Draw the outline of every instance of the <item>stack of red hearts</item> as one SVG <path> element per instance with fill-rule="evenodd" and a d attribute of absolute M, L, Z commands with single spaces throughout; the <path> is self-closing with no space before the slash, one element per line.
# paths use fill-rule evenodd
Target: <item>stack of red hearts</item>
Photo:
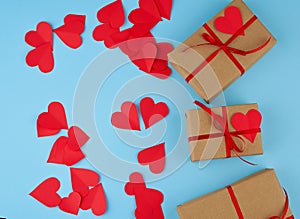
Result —
<path fill-rule="evenodd" d="M 172 0 L 140 0 L 139 3 L 140 8 L 133 10 L 129 15 L 129 21 L 134 25 L 130 28 L 120 31 L 120 27 L 125 23 L 125 15 L 123 6 L 121 0 L 116 0 L 116 1 L 106 6 L 99 10 L 97 15 L 98 19 L 102 24 L 96 27 L 93 33 L 93 36 L 96 41 L 104 41 L 104 44 L 109 48 L 113 48 L 117 46 L 124 52 L 139 69 L 156 77 L 161 79 L 165 79 L 169 77 L 171 73 L 171 69 L 168 67 L 167 54 L 171 52 L 173 49 L 172 45 L 168 43 L 157 43 L 150 31 L 158 22 L 162 21 L 162 17 L 170 19 L 172 4 Z"/>
<path fill-rule="evenodd" d="M 95 215 L 99 216 L 105 213 L 106 209 L 106 200 L 104 190 L 102 184 L 103 183 L 99 183 L 100 179 L 99 175 L 95 172 L 90 170 L 84 169 L 72 168 L 70 169 L 73 192 L 70 193 L 68 197 L 62 198 L 56 193 L 60 187 L 60 183 L 58 179 L 54 178 L 50 178 L 44 181 L 31 192 L 30 195 L 37 200 L 43 204 L 48 207 L 59 207 L 63 211 L 71 214 L 78 215 L 79 209 L 86 210 L 92 209 L 91 210 Z"/>
<path fill-rule="evenodd" d="M 82 43 L 81 35 L 85 28 L 85 16 L 81 15 L 69 14 L 64 19 L 64 25 L 61 26 L 53 30 L 50 24 L 46 22 L 40 22 L 37 26 L 35 31 L 33 30 L 26 33 L 25 40 L 29 45 L 36 48 L 28 53 L 26 57 L 26 62 L 29 66 L 33 67 L 38 66 L 43 73 L 47 73 L 52 71 L 54 67 L 53 46 L 53 31 L 68 47 L 75 49 L 80 47 Z"/>

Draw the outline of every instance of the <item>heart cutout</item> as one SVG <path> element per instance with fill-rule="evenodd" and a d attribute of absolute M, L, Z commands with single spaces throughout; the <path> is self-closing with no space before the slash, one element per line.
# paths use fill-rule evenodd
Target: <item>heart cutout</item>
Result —
<path fill-rule="evenodd" d="M 112 35 L 120 33 L 119 29 L 113 28 L 108 24 L 101 24 L 94 29 L 93 34 L 93 38 L 97 41 L 104 41 L 105 45 L 109 48 L 111 48 L 116 44 L 113 38 L 111 37 Z"/>
<path fill-rule="evenodd" d="M 145 184 L 143 176 L 138 172 L 135 172 L 131 174 L 129 178 L 129 182 L 125 185 L 124 189 L 126 193 L 126 194 L 130 195 L 134 195 L 137 191 L 142 190 L 144 190 L 146 188 L 146 184 Z"/>
<path fill-rule="evenodd" d="M 258 111 L 254 109 L 250 110 L 245 114 L 239 112 L 234 114 L 231 119 L 232 126 L 233 126 L 236 131 L 242 131 L 254 129 L 258 131 L 253 133 L 247 134 L 243 134 L 243 136 L 251 142 L 254 143 L 256 136 L 259 131 L 262 120 L 262 117 L 259 111 Z"/>
<path fill-rule="evenodd" d="M 50 178 L 48 179 L 47 179 L 34 189 L 29 195 L 31 196 L 43 204 L 48 207 L 56 207 L 60 204 L 61 198 L 57 193 L 60 187 L 60 183 L 58 179 L 54 178 Z"/>
<path fill-rule="evenodd" d="M 142 116 L 146 129 L 147 129 L 157 123 L 163 119 L 168 115 L 169 111 L 169 109 L 166 103 L 160 102 L 156 104 L 155 104 L 153 99 L 149 97 L 145 97 L 147 98 L 142 99 L 140 103 L 140 109 Z"/>
<path fill-rule="evenodd" d="M 157 174 L 161 173 L 164 170 L 165 166 L 165 160 L 166 162 L 165 155 L 165 143 L 163 143 L 158 145 L 157 145 L 143 150 L 138 153 L 138 162 L 142 165 L 149 165 L 149 168 L 152 173 Z"/>
<path fill-rule="evenodd" d="M 217 30 L 223 33 L 230 34 L 234 34 L 243 26 L 243 22 L 242 15 L 240 9 L 234 6 L 229 6 L 231 7 L 226 8 L 224 12 L 224 16 L 222 16 L 218 17 L 215 21 L 215 26 Z M 241 35 L 245 35 L 243 31 L 242 31 L 238 34 Z"/>
<path fill-rule="evenodd" d="M 54 135 L 60 132 L 60 130 L 64 129 L 68 129 L 68 126 L 66 117 L 65 110 L 62 104 L 58 102 L 53 102 L 48 105 L 48 112 L 44 112 L 39 115 L 37 121 L 37 127 L 38 137 L 41 137 Z"/>
<path fill-rule="evenodd" d="M 157 48 L 155 44 L 151 43 L 146 43 L 140 50 L 139 54 L 133 58 L 131 58 L 132 60 L 136 62 L 137 61 L 143 62 L 143 65 L 139 67 L 143 67 L 144 66 L 145 71 L 150 72 L 152 69 L 152 67 L 156 58 L 157 50 Z"/>
<path fill-rule="evenodd" d="M 25 38 L 26 44 L 27 42 L 30 46 L 37 47 L 38 47 L 44 44 L 49 43 L 52 49 L 53 41 L 53 34 L 52 27 L 49 23 L 45 22 L 41 22 L 37 24 L 36 31 L 33 31 L 33 30 L 26 33 Z"/>
<path fill-rule="evenodd" d="M 172 0 L 155 0 L 155 2 L 161 16 L 162 17 L 166 18 L 166 19 L 170 20 L 172 8 Z"/>
<path fill-rule="evenodd" d="M 87 196 L 84 198 L 83 199 L 80 207 L 82 208 L 80 209 L 86 210 L 91 209 L 93 213 L 97 216 L 103 215 L 106 211 L 107 208 L 106 203 L 106 199 L 103 187 L 101 183 L 100 184 L 90 190 L 88 196 Z"/>
<path fill-rule="evenodd" d="M 64 25 L 55 29 L 54 31 L 57 35 L 65 44 L 71 48 L 75 49 L 80 47 L 82 44 L 82 40 L 81 35 L 84 31 L 85 27 L 85 20 L 86 16 L 82 15 L 76 15 L 70 14 L 65 17 L 64 21 Z"/>
<path fill-rule="evenodd" d="M 78 192 L 81 196 L 82 197 L 86 197 L 89 193 L 89 191 L 90 187 L 94 187 L 95 186 L 99 183 L 100 179 L 99 175 L 95 172 L 91 170 L 86 169 L 74 168 L 70 168 L 71 178 L 72 185 L 73 191 Z"/>
<path fill-rule="evenodd" d="M 81 147 L 86 144 L 86 143 L 90 138 L 83 130 L 76 126 L 73 126 L 69 129 L 68 134 L 68 147 L 72 150 L 76 151 L 80 150 Z"/>
<path fill-rule="evenodd" d="M 68 197 L 62 198 L 60 204 L 59 203 L 59 208 L 63 211 L 71 214 L 78 215 L 79 210 L 81 202 L 81 198 L 80 194 L 76 192 L 72 192 Z"/>
<path fill-rule="evenodd" d="M 140 126 L 139 121 L 138 112 L 137 108 L 135 104 L 131 102 L 124 102 L 121 107 L 121 112 L 116 112 L 112 114 L 111 121 L 112 125 L 118 128 L 132 130 L 140 130 Z"/>
<path fill-rule="evenodd" d="M 121 0 L 116 0 L 116 1 L 104 7 L 98 11 L 97 16 L 98 20 L 103 23 L 108 23 L 113 28 L 118 28 L 122 26 L 124 24 L 125 20 L 125 15 L 123 6 Z"/>

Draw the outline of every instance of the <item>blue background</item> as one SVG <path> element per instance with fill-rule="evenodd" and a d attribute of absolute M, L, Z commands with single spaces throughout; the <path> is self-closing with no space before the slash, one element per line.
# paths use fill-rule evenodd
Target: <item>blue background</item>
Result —
<path fill-rule="evenodd" d="M 1 27 L 0 42 L 2 53 L 0 61 L 1 70 L 0 90 L 1 98 L 0 117 L 1 124 L 0 145 L 0 216 L 15 219 L 22 218 L 51 219 L 56 218 L 67 219 L 76 217 L 62 212 L 58 208 L 52 209 L 46 208 L 27 194 L 47 177 L 54 176 L 61 180 L 62 186 L 60 194 L 67 195 L 71 188 L 68 168 L 64 166 L 45 164 L 53 141 L 58 137 L 37 139 L 35 123 L 38 114 L 46 110 L 46 106 L 55 99 L 64 104 L 71 124 L 71 113 L 74 90 L 83 71 L 93 58 L 106 49 L 102 43 L 95 42 L 91 36 L 91 32 L 98 23 L 96 17 L 97 10 L 111 1 L 91 0 L 87 1 L 61 0 L 42 1 L 34 0 L 1 1 L 0 23 Z M 166 197 L 163 207 L 167 219 L 178 219 L 175 209 L 177 205 L 196 197 L 218 189 L 243 177 L 268 167 L 275 169 L 282 184 L 289 192 L 290 204 L 296 218 L 300 217 L 300 178 L 299 115 L 300 67 L 299 54 L 300 46 L 299 13 L 300 3 L 296 0 L 283 2 L 279 0 L 246 0 L 249 6 L 277 38 L 278 42 L 274 49 L 263 58 L 241 78 L 225 91 L 227 105 L 258 102 L 264 117 L 263 129 L 264 155 L 250 158 L 254 162 L 259 163 L 258 167 L 249 166 L 236 159 L 212 161 L 205 169 L 199 170 L 198 163 L 192 163 L 188 160 L 181 168 L 165 179 L 147 185 L 162 191 Z M 63 17 L 69 13 L 87 14 L 86 30 L 83 35 L 84 41 L 82 48 L 74 51 L 55 38 L 55 70 L 47 75 L 41 73 L 35 68 L 29 68 L 25 63 L 25 57 L 30 48 L 24 41 L 24 34 L 34 28 L 37 23 L 44 20 L 56 27 L 62 25 Z M 217 1 L 197 0 L 174 0 L 171 22 L 166 20 L 158 24 L 153 31 L 154 36 L 183 41 L 229 2 L 228 0 Z M 102 218 L 116 219 L 121 218 L 132 218 L 135 206 L 134 199 L 126 195 L 123 190 L 124 184 L 111 179 L 100 173 L 108 199 L 108 211 Z M 124 0 L 123 2 L 127 13 L 138 5 L 136 1 Z M 89 212 L 81 211 L 78 218 L 97 218 Z M 129 66 L 132 77 L 143 73 Z M 178 73 L 174 71 L 172 77 L 185 85 Z M 91 168 L 87 161 L 83 161 L 75 166 Z M 195 98 L 199 98 L 196 94 L 192 93 Z"/>

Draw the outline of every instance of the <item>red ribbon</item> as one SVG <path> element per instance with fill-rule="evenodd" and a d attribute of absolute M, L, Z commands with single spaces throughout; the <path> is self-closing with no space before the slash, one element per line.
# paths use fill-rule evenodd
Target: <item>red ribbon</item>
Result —
<path fill-rule="evenodd" d="M 238 153 L 243 153 L 246 148 L 245 144 L 246 145 L 245 141 L 240 135 L 255 133 L 261 132 L 260 128 L 256 129 L 252 129 L 237 131 L 230 132 L 229 129 L 228 123 L 227 112 L 226 107 L 222 107 L 222 116 L 215 114 L 211 109 L 207 107 L 199 101 L 195 101 L 195 104 L 202 108 L 205 111 L 212 117 L 215 128 L 221 132 L 219 133 L 209 134 L 194 136 L 189 137 L 188 140 L 189 142 L 213 138 L 225 137 L 226 153 L 226 158 L 230 158 L 231 156 L 231 151 L 235 152 L 236 156 L 240 158 L 243 161 L 251 165 L 256 165 L 252 163 L 248 161 L 247 161 L 239 156 Z M 237 138 L 244 144 L 241 148 L 237 145 L 233 138 Z"/>
<path fill-rule="evenodd" d="M 238 202 L 232 187 L 228 185 L 227 190 L 229 194 L 236 211 L 237 215 L 238 215 L 239 219 L 244 219 L 244 217 Z M 284 192 L 286 197 L 284 210 L 282 215 L 280 216 L 274 216 L 267 218 L 270 219 L 294 219 L 294 216 L 292 215 L 288 217 L 286 217 L 286 216 L 288 212 L 289 206 L 289 202 L 288 195 L 285 189 Z"/>
<path fill-rule="evenodd" d="M 246 51 L 234 48 L 229 46 L 235 39 L 251 25 L 258 19 L 255 15 L 247 22 L 234 34 L 224 43 L 221 40 L 206 23 L 203 26 L 209 34 L 206 33 L 202 34 L 203 39 L 208 43 L 204 43 L 193 46 L 185 50 L 183 51 L 185 51 L 191 48 L 196 47 L 208 45 L 212 45 L 218 47 L 218 49 L 205 59 L 205 61 L 200 64 L 194 71 L 187 76 L 185 80 L 189 83 L 201 70 L 217 56 L 220 51 L 224 51 L 225 53 L 235 65 L 239 70 L 241 73 L 241 75 L 244 74 L 245 70 L 241 63 L 237 60 L 233 54 L 237 54 L 240 55 L 245 56 L 249 54 L 254 53 L 262 49 L 270 42 L 271 38 L 270 38 L 264 43 L 260 46 L 252 50 Z"/>

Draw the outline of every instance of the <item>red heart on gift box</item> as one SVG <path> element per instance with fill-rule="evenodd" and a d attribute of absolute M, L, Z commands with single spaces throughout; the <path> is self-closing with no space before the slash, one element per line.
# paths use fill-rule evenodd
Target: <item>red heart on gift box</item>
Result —
<path fill-rule="evenodd" d="M 48 158 L 47 163 L 64 164 L 68 166 L 72 166 L 77 163 L 85 157 L 81 150 L 75 151 L 69 148 L 68 145 L 69 140 L 67 137 L 63 136 L 61 136 L 61 137 L 57 139 L 53 145 L 52 149 Z"/>
<path fill-rule="evenodd" d="M 68 129 L 68 126 L 66 117 L 65 110 L 62 104 L 58 102 L 53 102 L 49 104 L 48 108 L 48 112 L 44 112 L 39 115 L 37 121 L 37 127 L 38 137 L 41 137 L 54 135 L 60 132 L 60 130 L 64 129 Z"/>
<path fill-rule="evenodd" d="M 228 34 L 234 34 L 243 26 L 243 22 L 242 15 L 240 9 L 234 6 L 229 6 L 231 7 L 226 8 L 224 14 L 224 16 L 218 17 L 215 21 L 215 26 L 218 31 Z M 240 35 L 244 35 L 244 32 L 241 32 Z"/>
<path fill-rule="evenodd" d="M 89 193 L 89 191 L 90 187 L 97 186 L 100 180 L 100 179 L 99 175 L 95 172 L 91 170 L 86 169 L 74 168 L 70 168 L 71 178 L 72 185 L 73 191 L 77 192 L 83 197 L 87 196 Z"/>
<path fill-rule="evenodd" d="M 232 116 L 231 121 L 232 126 L 237 130 L 235 131 L 242 131 L 246 130 L 255 129 L 258 131 L 250 134 L 243 134 L 243 136 L 253 143 L 259 130 L 261 124 L 262 118 L 260 112 L 254 109 L 251 110 L 249 110 L 246 115 L 242 113 L 236 113 Z"/>
<path fill-rule="evenodd" d="M 38 47 L 44 44 L 49 43 L 52 49 L 53 39 L 53 33 L 52 28 L 50 24 L 46 22 L 41 22 L 37 25 L 36 30 L 37 31 L 30 31 L 26 33 L 25 38 L 26 43 L 34 47 Z"/>
<path fill-rule="evenodd" d="M 61 198 L 57 193 L 60 187 L 60 183 L 58 179 L 54 178 L 49 178 L 43 182 L 32 191 L 29 195 L 31 196 L 43 204 L 48 207 L 54 207 L 58 206 L 61 200 Z"/>
<path fill-rule="evenodd" d="M 168 115 L 169 111 L 168 107 L 165 103 L 161 102 L 155 104 L 153 99 L 149 97 L 145 97 L 147 98 L 142 99 L 140 103 L 140 109 L 142 116 L 146 129 L 150 127 L 163 119 Z"/>
<path fill-rule="evenodd" d="M 38 66 L 41 72 L 46 73 L 48 73 L 53 70 L 54 66 L 54 59 L 52 51 L 52 46 L 50 43 L 46 43 L 34 49 L 29 52 L 26 57 L 26 62 L 28 66 L 33 67 Z"/>
<path fill-rule="evenodd" d="M 97 216 L 103 215 L 106 211 L 107 206 L 106 205 L 106 199 L 103 187 L 101 183 L 100 184 L 90 190 L 88 195 L 87 196 L 83 198 L 81 205 L 81 209 L 86 210 L 91 209 L 93 213 Z"/>
<path fill-rule="evenodd" d="M 78 215 L 80 205 L 81 201 L 81 197 L 79 193 L 75 192 L 72 192 L 68 197 L 62 198 L 60 204 L 59 203 L 59 208 L 63 211 L 71 214 Z"/>
<path fill-rule="evenodd" d="M 143 150 L 138 153 L 138 162 L 142 165 L 149 165 L 150 171 L 153 173 L 158 174 L 162 172 L 164 170 L 165 166 L 165 143 L 164 143 L 157 145 Z"/>
<path fill-rule="evenodd" d="M 55 29 L 54 31 L 61 40 L 68 46 L 74 49 L 75 49 L 81 46 L 82 42 L 81 34 L 84 32 L 85 26 L 85 20 L 86 16 L 82 15 L 78 15 L 70 14 L 65 17 L 64 21 L 64 25 Z"/>
<path fill-rule="evenodd" d="M 68 147 L 72 150 L 76 151 L 80 150 L 81 147 L 86 144 L 86 143 L 89 139 L 90 138 L 83 130 L 76 126 L 73 126 L 69 129 L 68 134 Z"/>
<path fill-rule="evenodd" d="M 135 104 L 131 102 L 124 102 L 121 107 L 121 112 L 116 112 L 112 114 L 111 121 L 112 125 L 118 128 L 132 130 L 140 130 L 140 126 L 139 122 L 138 111 Z"/>
<path fill-rule="evenodd" d="M 104 7 L 98 11 L 97 16 L 98 20 L 103 23 L 108 23 L 113 28 L 118 28 L 122 26 L 124 24 L 125 20 L 124 7 L 123 9 L 122 1 L 120 0 L 116 0 L 116 1 Z"/>

